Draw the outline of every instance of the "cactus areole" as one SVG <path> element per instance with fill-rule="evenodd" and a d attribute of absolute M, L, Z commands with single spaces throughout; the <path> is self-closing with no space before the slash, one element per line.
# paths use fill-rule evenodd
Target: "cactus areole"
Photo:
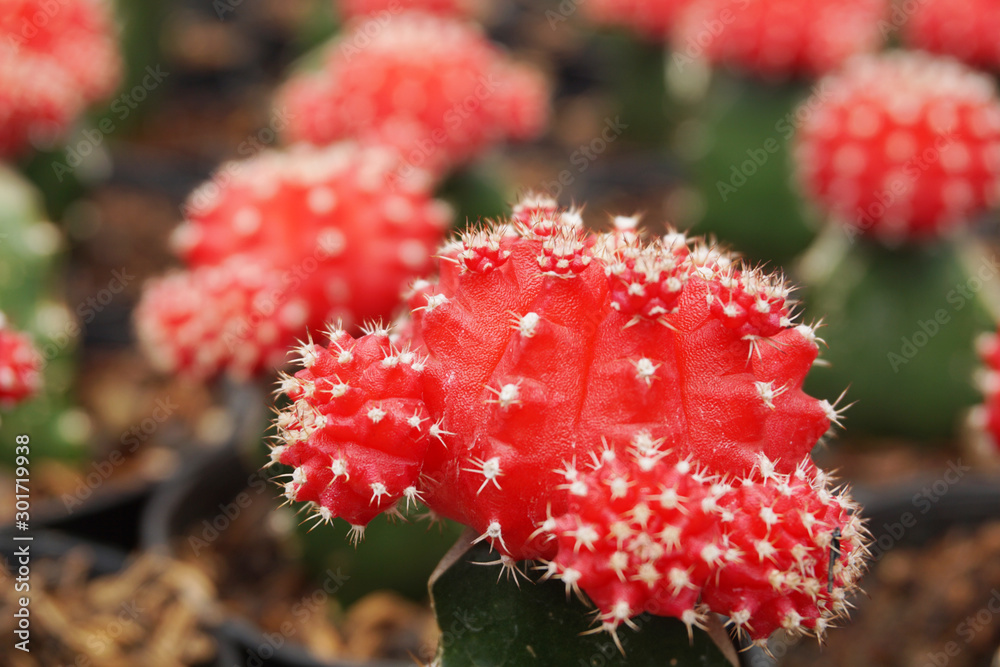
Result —
<path fill-rule="evenodd" d="M 676 233 L 644 241 L 633 218 L 616 218 L 613 232 L 585 231 L 579 213 L 540 197 L 527 197 L 507 222 L 468 231 L 442 247 L 439 277 L 416 282 L 408 296 L 409 314 L 391 327 L 373 325 L 357 340 L 333 325 L 326 345 L 307 343 L 298 350 L 303 369 L 281 381 L 291 404 L 278 415 L 273 461 L 293 468 L 283 487 L 289 500 L 309 503 L 319 522 L 342 516 L 358 538 L 375 515 L 420 501 L 434 512 L 471 526 L 500 553 L 507 568 L 526 558 L 548 561 L 547 576 L 561 577 L 569 591 L 585 592 L 600 611 L 603 627 L 612 631 L 644 611 L 673 616 L 697 626 L 709 609 L 730 616 L 737 629 L 763 640 L 777 627 L 819 634 L 845 610 L 845 599 L 861 569 L 866 535 L 852 503 L 809 459 L 810 450 L 838 419 L 836 407 L 803 394 L 801 385 L 819 350 L 811 327 L 793 323 L 788 289 L 781 279 L 743 266 L 729 253 Z"/>

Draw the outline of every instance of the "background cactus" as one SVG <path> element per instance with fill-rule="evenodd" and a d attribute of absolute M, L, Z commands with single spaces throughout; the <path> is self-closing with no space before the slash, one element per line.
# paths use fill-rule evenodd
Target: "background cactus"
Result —
<path fill-rule="evenodd" d="M 978 400 L 969 379 L 976 362 L 973 346 L 974 334 L 990 324 L 984 286 L 997 274 L 991 255 L 953 238 L 997 199 L 1000 170 L 1000 102 L 991 81 L 954 61 L 921 54 L 898 53 L 858 59 L 827 81 L 809 104 L 814 110 L 798 137 L 796 157 L 804 187 L 832 223 L 825 236 L 801 262 L 801 271 L 810 290 L 812 313 L 830 314 L 830 324 L 821 334 L 830 344 L 829 366 L 812 374 L 810 389 L 820 395 L 834 397 L 848 380 L 857 404 L 851 415 L 854 433 L 906 435 L 924 440 L 942 439 L 954 433 L 960 412 Z"/>
<path fill-rule="evenodd" d="M 349 327 L 368 318 L 391 317 L 405 283 L 431 266 L 431 254 L 452 220 L 448 205 L 430 197 L 428 176 L 420 171 L 401 173 L 402 162 L 385 150 L 342 144 L 324 149 L 298 147 L 287 152 L 269 151 L 251 160 L 222 166 L 213 179 L 191 195 L 185 208 L 187 219 L 174 233 L 175 247 L 190 269 L 151 283 L 136 313 L 137 327 L 148 354 L 162 369 L 205 378 L 227 370 L 243 378 L 281 365 L 287 349 L 310 331 L 319 331 L 331 320 L 341 318 Z M 390 179 L 399 187 L 393 192 L 385 188 Z"/>
<path fill-rule="evenodd" d="M 8 168 L 0 166 L 0 303 L 9 326 L 22 331 L 31 338 L 39 356 L 38 362 L 41 388 L 32 399 L 4 414 L 3 421 L 5 433 L 30 433 L 41 456 L 74 458 L 82 455 L 88 434 L 88 418 L 74 406 L 72 396 L 75 351 L 82 329 L 62 300 L 58 260 L 63 249 L 63 238 L 58 229 L 44 219 L 40 211 L 40 196 L 28 183 Z M 14 444 L 11 440 L 3 445 L 12 453 Z"/>
<path fill-rule="evenodd" d="M 117 85 L 122 70 L 111 8 L 104 0 L 64 0 L 54 5 L 36 0 L 9 0 L 0 16 L 0 34 L 4 34 L 4 47 L 0 52 L 0 156 L 11 157 L 23 152 L 32 144 L 45 145 L 56 141 L 89 105 L 108 96 Z"/>
<path fill-rule="evenodd" d="M 504 138 L 529 139 L 538 135 L 548 122 L 548 87 L 537 70 L 513 62 L 473 24 L 418 12 L 405 12 L 391 16 L 370 38 L 361 24 L 334 39 L 326 48 L 325 61 L 319 71 L 299 74 L 289 81 L 279 95 L 277 106 L 296 110 L 284 138 L 290 142 L 303 141 L 320 146 L 346 138 L 396 148 L 410 170 L 421 168 L 439 174 L 470 160 Z M 358 57 L 359 44 L 364 44 L 364 57 Z"/>

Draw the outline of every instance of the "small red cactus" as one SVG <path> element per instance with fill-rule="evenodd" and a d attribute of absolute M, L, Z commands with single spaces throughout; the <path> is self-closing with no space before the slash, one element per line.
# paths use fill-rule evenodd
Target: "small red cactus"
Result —
<path fill-rule="evenodd" d="M 186 207 L 187 219 L 174 233 L 176 248 L 191 270 L 152 283 L 136 313 L 140 335 L 151 355 L 164 369 L 206 378 L 226 369 L 244 377 L 274 366 L 295 340 L 337 318 L 350 327 L 368 319 L 391 316 L 407 283 L 430 268 L 432 254 L 450 223 L 451 214 L 447 204 L 430 198 L 429 176 L 417 170 L 393 181 L 400 187 L 388 194 L 385 180 L 397 177 L 398 160 L 387 151 L 344 144 L 321 150 L 300 147 L 287 152 L 267 152 L 250 161 L 223 166 L 214 179 L 192 194 Z"/>
<path fill-rule="evenodd" d="M 994 70 L 1000 68 L 1000 45 L 996 37 L 1000 32 L 1000 5 L 990 0 L 967 0 L 960 2 L 945 0 L 924 0 L 911 6 L 912 12 L 907 17 L 903 32 L 906 43 L 914 48 L 955 57 L 973 66 Z"/>
<path fill-rule="evenodd" d="M 104 0 L 61 0 L 57 3 L 34 0 L 7 0 L 0 15 L 0 32 L 3 42 L 0 52 L 0 155 L 9 156 L 22 152 L 32 140 L 50 141 L 62 133 L 87 106 L 110 95 L 119 82 L 121 67 L 111 9 Z"/>
<path fill-rule="evenodd" d="M 0 406 L 7 408 L 28 398 L 39 390 L 41 383 L 41 357 L 29 338 L 24 334 L 9 328 L 4 315 L 0 312 Z"/>
<path fill-rule="evenodd" d="M 797 137 L 796 159 L 804 189 L 824 212 L 853 231 L 896 242 L 935 238 L 963 225 L 997 201 L 1000 194 L 1000 101 L 991 80 L 954 61 L 919 53 L 893 53 L 885 56 L 861 57 L 822 83 L 815 96 L 802 107 L 811 110 Z"/>
<path fill-rule="evenodd" d="M 984 403 L 973 410 L 975 426 L 986 433 L 996 455 L 1000 455 L 1000 336 L 994 333 L 982 336 L 978 342 L 978 350 L 985 367 L 980 383 L 984 396 Z"/>
<path fill-rule="evenodd" d="M 833 71 L 853 55 L 876 51 L 882 43 L 879 22 L 890 13 L 888 0 L 814 0 L 804 6 L 801 0 L 697 0 L 680 16 L 673 38 L 678 53 L 689 55 L 692 48 L 698 57 L 712 64 L 723 65 L 768 78 L 811 77 Z"/>
<path fill-rule="evenodd" d="M 693 587 L 666 584 L 655 612 L 697 621 L 697 599 L 724 613 L 735 612 L 737 626 L 761 638 L 778 625 L 821 632 L 852 585 L 863 543 L 848 497 L 826 490 L 827 478 L 813 468 L 808 453 L 839 417 L 832 405 L 803 394 L 802 381 L 819 352 L 811 328 L 791 323 L 787 290 L 780 280 L 740 265 L 730 254 L 677 234 L 642 242 L 631 218 L 617 218 L 615 231 L 601 235 L 586 231 L 578 212 L 559 210 L 551 200 L 533 197 L 518 205 L 509 223 L 468 231 L 444 246 L 439 278 L 416 282 L 409 297 L 411 313 L 391 331 L 378 330 L 354 340 L 336 328 L 328 345 L 301 348 L 307 367 L 281 384 L 294 403 L 279 415 L 274 461 L 296 468 L 286 490 L 291 498 L 311 502 L 320 520 L 344 515 L 360 536 L 367 520 L 401 498 L 422 500 L 432 511 L 470 525 L 506 559 L 555 558 L 552 572 L 587 591 L 612 629 L 648 607 L 650 588 L 643 581 L 644 564 L 687 572 Z M 619 550 L 617 540 L 632 537 L 666 553 L 655 541 L 667 528 L 684 536 L 675 560 L 644 555 L 639 542 Z M 828 595 L 824 565 L 832 532 L 841 530 L 843 554 Z M 657 535 L 619 534 L 620 523 L 654 521 L 662 526 Z M 640 510 L 673 488 L 683 509 Z M 709 543 L 723 550 L 691 571 L 683 559 L 702 558 Z M 350 401 L 332 394 L 330 386 L 358 388 Z M 711 585 L 728 568 L 729 589 L 716 591 Z M 773 546 L 763 563 L 750 539 Z M 317 426 L 316 415 L 340 415 Z"/>
<path fill-rule="evenodd" d="M 474 0 L 335 0 L 335 6 L 343 20 L 347 20 L 359 17 L 367 17 L 379 15 L 384 12 L 394 15 L 404 11 L 420 11 L 445 16 L 466 16 L 471 13 Z"/>
<path fill-rule="evenodd" d="M 627 27 L 650 39 L 660 41 L 666 40 L 681 11 L 691 4 L 694 0 L 589 0 L 583 6 L 588 19 L 599 24 Z"/>
<path fill-rule="evenodd" d="M 370 37 L 361 25 L 337 38 L 330 46 L 323 70 L 295 77 L 285 86 L 278 103 L 293 112 L 286 138 L 321 146 L 347 137 L 398 149 L 408 167 L 419 167 L 438 173 L 472 158 L 504 138 L 529 139 L 540 133 L 548 119 L 546 83 L 534 69 L 512 63 L 473 24 L 416 12 L 394 15 Z"/>

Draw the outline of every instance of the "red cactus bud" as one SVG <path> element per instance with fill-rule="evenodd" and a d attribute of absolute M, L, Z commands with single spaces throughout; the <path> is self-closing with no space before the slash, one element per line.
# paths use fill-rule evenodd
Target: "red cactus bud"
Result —
<path fill-rule="evenodd" d="M 336 0 L 334 4 L 341 17 L 346 20 L 361 17 L 375 16 L 387 12 L 392 15 L 405 11 L 420 11 L 445 16 L 468 16 L 473 10 L 473 0 Z"/>
<path fill-rule="evenodd" d="M 905 42 L 914 48 L 955 57 L 973 66 L 994 70 L 1000 68 L 1000 48 L 996 36 L 1000 30 L 1000 6 L 989 0 L 968 0 L 958 3 L 941 0 L 925 0 L 907 8 L 908 14 L 903 33 Z"/>
<path fill-rule="evenodd" d="M 272 459 L 296 468 L 285 488 L 289 500 L 315 503 L 320 521 L 330 521 L 335 515 L 349 520 L 359 538 L 367 522 L 384 511 L 391 510 L 400 498 L 412 503 L 419 498 L 418 479 L 433 427 L 421 397 L 420 377 L 424 361 L 406 347 L 397 348 L 382 329 L 356 340 L 337 326 L 329 331 L 329 347 L 307 344 L 298 349 L 305 370 L 282 380 L 281 389 L 294 403 L 278 420 L 279 439 L 288 444 L 272 449 Z"/>
<path fill-rule="evenodd" d="M 834 70 L 853 55 L 876 51 L 882 43 L 879 22 L 890 13 L 888 0 L 813 0 L 805 8 L 799 0 L 700 0 L 692 3 L 679 19 L 673 38 L 678 53 L 687 55 L 692 47 L 696 56 L 714 64 L 726 65 L 760 76 L 782 79 L 800 76 L 814 76 Z"/>
<path fill-rule="evenodd" d="M 440 173 L 457 164 L 471 159 L 505 137 L 525 139 L 539 134 L 547 119 L 547 89 L 539 74 L 529 68 L 511 63 L 473 24 L 414 12 L 394 15 L 371 37 L 359 25 L 331 43 L 323 70 L 293 78 L 280 94 L 279 104 L 294 113 L 286 138 L 322 145 L 347 137 L 397 148 L 408 166 Z M 363 58 L 359 44 L 361 35 L 364 39 Z"/>
<path fill-rule="evenodd" d="M 0 51 L 0 155 L 14 155 L 24 150 L 32 140 L 47 142 L 62 134 L 77 116 L 89 105 L 108 96 L 118 84 L 121 68 L 111 10 L 104 0 L 65 0 L 55 4 L 33 0 L 9 0 L 0 14 L 0 31 L 4 44 Z"/>
<path fill-rule="evenodd" d="M 679 15 L 694 0 L 589 0 L 583 6 L 587 18 L 595 23 L 613 26 L 627 27 L 650 39 L 660 41 L 666 40 Z"/>
<path fill-rule="evenodd" d="M 241 375 L 261 372 L 275 365 L 295 340 L 339 317 L 350 327 L 370 318 L 389 317 L 398 305 L 400 293 L 407 283 L 431 267 L 431 257 L 452 217 L 446 204 L 430 198 L 429 178 L 418 170 L 398 179 L 396 192 L 388 192 L 385 180 L 395 177 L 400 162 L 387 151 L 344 144 L 322 150 L 299 148 L 286 152 L 267 152 L 250 161 L 223 166 L 214 179 L 192 194 L 186 207 L 187 221 L 175 232 L 175 245 L 194 273 L 166 279 L 152 287 L 138 310 L 137 323 L 146 347 L 164 368 L 206 378 L 226 368 Z"/>
<path fill-rule="evenodd" d="M 803 188 L 829 216 L 857 231 L 894 242 L 931 239 L 963 225 L 987 207 L 995 204 L 1000 193 L 1000 104 L 992 81 L 952 60 L 916 53 L 893 53 L 885 56 L 860 58 L 824 82 L 815 96 L 802 108 L 811 110 L 800 130 L 795 151 Z"/>
<path fill-rule="evenodd" d="M 673 453 L 640 430 L 630 451 L 608 453 L 581 469 L 566 467 L 570 496 L 566 514 L 546 522 L 545 532 L 558 542 L 558 553 L 548 572 L 566 582 L 567 590 L 582 589 L 598 608 L 603 626 L 611 632 L 640 613 L 675 616 L 691 626 L 700 624 L 707 610 L 726 615 L 738 631 L 763 641 L 779 628 L 822 635 L 832 621 L 845 614 L 844 596 L 856 587 L 866 538 L 849 497 L 828 491 L 826 477 L 805 461 L 789 475 L 775 472 L 774 463 L 763 456 L 749 476 L 729 480 L 709 474 L 688 458 L 666 465 Z M 835 563 L 830 581 L 830 562 Z"/>
<path fill-rule="evenodd" d="M 41 357 L 28 336 L 8 327 L 4 314 L 0 312 L 0 406 L 7 408 L 28 398 L 39 390 L 41 383 Z"/>
<path fill-rule="evenodd" d="M 977 343 L 978 350 L 985 367 L 981 374 L 979 383 L 984 396 L 984 403 L 973 410 L 974 425 L 986 434 L 995 451 L 1000 455 L 1000 336 L 994 333 L 981 336 Z"/>

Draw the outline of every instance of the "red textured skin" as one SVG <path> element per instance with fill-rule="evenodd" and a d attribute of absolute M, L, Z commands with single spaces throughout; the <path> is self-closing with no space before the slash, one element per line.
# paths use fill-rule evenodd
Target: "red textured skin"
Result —
<path fill-rule="evenodd" d="M 285 139 L 324 145 L 345 137 L 397 149 L 409 168 L 422 168 L 440 174 L 457 164 L 470 160 L 505 138 L 524 139 L 536 137 L 545 127 L 549 113 L 547 84 L 534 69 L 513 63 L 472 24 L 417 12 L 392 15 L 370 38 L 362 24 L 331 42 L 323 69 L 293 77 L 280 92 L 277 106 L 293 113 Z"/>
<path fill-rule="evenodd" d="M 666 40 L 679 15 L 694 0 L 589 0 L 583 6 L 588 20 L 598 24 L 626 27 L 651 40 L 662 41 Z"/>
<path fill-rule="evenodd" d="M 325 519 L 340 515 L 354 525 L 364 525 L 404 496 L 405 489 L 416 485 L 430 437 L 427 412 L 421 399 L 420 372 L 412 367 L 418 361 L 414 355 L 389 367 L 382 363 L 385 358 L 398 354 L 385 335 L 369 335 L 355 341 L 343 330 L 333 336 L 329 350 L 316 346 L 312 348 L 316 357 L 311 368 L 287 379 L 289 397 L 302 408 L 280 426 L 285 437 L 295 444 L 272 454 L 282 462 L 306 473 L 305 480 L 286 486 L 286 493 L 291 500 L 316 503 L 332 512 Z M 326 379 L 334 375 L 348 388 L 334 398 L 333 384 Z M 331 468 L 331 461 L 344 460 L 345 471 L 335 476 Z M 385 485 L 384 493 L 373 493 L 375 484 Z M 373 420 L 371 410 L 383 411 L 383 415 Z M 343 351 L 349 352 L 350 360 L 338 360 Z M 324 406 L 317 412 L 312 409 L 313 403 Z M 326 424 L 315 424 L 320 414 Z M 300 401 L 311 391 L 310 401 Z"/>
<path fill-rule="evenodd" d="M 375 16 L 382 18 L 385 12 L 395 15 L 403 11 L 421 11 L 444 16 L 466 16 L 471 13 L 472 5 L 471 0 L 335 0 L 334 4 L 341 17 L 346 20 L 360 17 Z"/>
<path fill-rule="evenodd" d="M 6 326 L 3 314 L 0 312 L 0 406 L 7 408 L 23 401 L 37 392 L 41 384 L 41 357 L 28 336 Z"/>
<path fill-rule="evenodd" d="M 349 328 L 366 320 L 391 317 L 407 283 L 430 268 L 432 256 L 451 220 L 450 208 L 430 195 L 430 179 L 420 171 L 411 173 L 394 193 L 384 189 L 385 180 L 393 175 L 400 162 L 386 151 L 346 144 L 323 149 L 296 148 L 286 152 L 267 152 L 249 161 L 223 166 L 212 180 L 190 196 L 186 207 L 187 221 L 179 227 L 174 237 L 178 252 L 192 270 L 229 265 L 231 275 L 251 266 L 259 296 L 245 295 L 240 304 L 223 303 L 224 291 L 200 302 L 204 308 L 200 313 L 188 307 L 184 317 L 199 319 L 194 325 L 205 335 L 179 342 L 168 316 L 144 301 L 138 319 L 140 333 L 155 356 L 176 360 L 165 368 L 207 378 L 227 367 L 241 375 L 261 373 L 274 366 L 296 339 L 339 319 Z M 230 349 L 227 355 L 239 354 L 254 360 L 253 364 L 221 354 L 210 363 L 198 364 L 199 345 L 217 345 L 221 331 L 244 328 L 249 321 L 255 330 L 260 323 L 281 329 L 273 341 L 247 342 L 256 350 Z"/>
<path fill-rule="evenodd" d="M 705 609 L 731 617 L 738 629 L 756 640 L 767 639 L 778 627 L 822 633 L 832 618 L 844 613 L 843 592 L 854 587 L 861 556 L 862 528 L 846 511 L 850 501 L 830 494 L 812 466 L 804 465 L 790 475 L 762 474 L 760 469 L 729 483 L 702 473 L 686 460 L 683 468 L 660 465 L 647 471 L 637 465 L 638 458 L 633 452 L 579 470 L 579 492 L 570 494 L 568 512 L 554 521 L 552 531 L 559 548 L 551 571 L 565 580 L 569 589 L 579 585 L 602 614 L 601 619 L 609 630 L 643 612 L 679 617 L 692 625 L 702 620 Z M 842 531 L 833 591 L 828 591 L 831 536 L 836 527 Z M 762 517 L 762 511 L 776 514 L 770 526 Z M 616 481 L 624 492 L 614 492 Z M 761 544 L 771 552 L 758 552 Z M 673 494 L 665 504 L 663 494 Z M 809 526 L 802 520 L 807 512 Z"/>
<path fill-rule="evenodd" d="M 0 38 L 4 44 L 0 51 L 0 155 L 12 156 L 24 151 L 32 140 L 51 141 L 58 137 L 87 106 L 110 95 L 119 82 L 122 67 L 111 8 L 103 0 L 63 0 L 56 4 L 32 0 L 8 0 L 0 13 Z"/>
<path fill-rule="evenodd" d="M 697 0 L 679 17 L 672 44 L 679 54 L 704 59 L 712 64 L 723 65 L 768 78 L 784 79 L 798 77 L 813 77 L 836 69 L 853 55 L 876 51 L 882 45 L 879 23 L 889 15 L 890 2 L 885 0 Z"/>
<path fill-rule="evenodd" d="M 412 312 L 394 328 L 392 350 L 414 353 L 420 377 L 418 393 L 404 395 L 421 400 L 418 423 L 426 416 L 428 438 L 397 455 L 420 470 L 388 468 L 398 500 L 402 484 L 415 484 L 406 500 L 420 499 L 434 512 L 471 526 L 509 559 L 556 558 L 555 575 L 570 561 L 563 533 L 580 511 L 611 525 L 624 510 L 611 500 L 592 496 L 575 503 L 573 484 L 589 467 L 614 456 L 618 461 L 640 450 L 657 450 L 634 471 L 641 479 L 634 493 L 661 485 L 703 494 L 717 479 L 748 480 L 748 486 L 717 497 L 734 515 L 760 509 L 763 496 L 782 513 L 791 505 L 774 495 L 781 479 L 797 476 L 795 502 L 817 512 L 817 540 L 827 540 L 834 527 L 848 528 L 849 499 L 826 491 L 826 477 L 813 468 L 808 454 L 838 415 L 831 405 L 803 394 L 801 384 L 818 352 L 811 328 L 790 323 L 784 283 L 734 263 L 728 254 L 676 236 L 643 244 L 626 225 L 610 235 L 585 232 L 576 211 L 562 212 L 543 199 L 528 199 L 516 208 L 511 224 L 471 231 L 443 247 L 438 279 L 415 283 L 408 302 Z M 352 450 L 351 466 L 380 471 L 383 459 L 352 448 L 362 430 L 299 432 L 297 416 L 324 412 L 342 400 L 300 394 L 300 384 L 342 382 L 343 376 L 334 364 L 315 364 L 282 385 L 297 405 L 280 413 L 276 461 L 308 472 L 344 442 Z M 761 615 L 758 625 L 738 624 L 756 637 L 768 635 L 776 622 L 821 633 L 827 620 L 842 610 L 791 594 L 775 597 L 759 569 L 734 568 L 725 590 L 716 591 L 715 604 Z M 651 598 L 633 584 L 618 585 L 580 549 L 569 549 L 596 569 L 581 584 L 613 629 L 644 609 Z M 320 521 L 343 515 L 353 523 L 356 537 L 373 514 L 370 498 L 339 496 L 331 501 L 310 491 Z M 692 532 L 678 558 L 683 560 L 726 532 L 714 512 L 684 515 Z M 680 616 L 694 624 L 702 617 L 696 594 L 657 596 L 655 613 Z M 650 314 L 642 293 L 660 304 L 665 276 L 676 277 L 680 266 L 685 279 L 673 309 Z M 326 352 L 335 357 L 350 346 L 385 348 L 388 332 L 375 331 L 354 341 L 337 332 Z M 844 536 L 852 570 L 836 586 L 848 589 L 859 566 L 861 529 L 853 522 Z M 787 551 L 803 541 L 801 527 L 791 520 L 772 529 L 776 546 Z M 691 570 L 706 591 L 719 563 Z M 738 519 L 743 538 L 760 535 L 759 519 Z M 612 294 L 623 289 L 635 298 L 625 310 Z M 723 307 L 741 303 L 757 310 L 752 315 Z M 614 606 L 624 600 L 629 611 L 618 619 Z M 294 476 L 285 490 L 300 499 Z M 818 557 L 808 570 L 821 580 Z M 683 470 L 684 462 L 694 460 L 698 470 Z M 363 422 L 362 412 L 354 411 L 351 423 Z M 377 359 L 368 367 L 381 373 Z"/>
<path fill-rule="evenodd" d="M 904 41 L 912 48 L 953 56 L 973 66 L 994 70 L 1000 67 L 1000 45 L 996 37 L 1000 32 L 1000 6 L 990 0 L 966 0 L 962 2 L 951 2 L 947 0 L 924 0 L 912 7 L 912 12 L 907 18 L 903 31 Z"/>
<path fill-rule="evenodd" d="M 860 59 L 821 84 L 822 93 L 806 103 L 813 110 L 800 129 L 795 150 L 799 176 L 805 191 L 827 215 L 858 232 L 897 242 L 931 240 L 966 224 L 975 216 L 996 203 L 1000 192 L 1000 101 L 991 82 L 954 61 L 921 54 L 898 54 Z M 893 98 L 906 105 L 905 114 L 889 104 Z"/>
<path fill-rule="evenodd" d="M 996 453 L 1000 454 L 1000 338 L 995 333 L 983 336 L 978 342 L 980 356 L 984 364 L 984 375 L 981 385 L 984 396 L 984 404 L 975 409 L 974 414 L 978 414 L 980 422 L 978 426 L 985 432 Z"/>

